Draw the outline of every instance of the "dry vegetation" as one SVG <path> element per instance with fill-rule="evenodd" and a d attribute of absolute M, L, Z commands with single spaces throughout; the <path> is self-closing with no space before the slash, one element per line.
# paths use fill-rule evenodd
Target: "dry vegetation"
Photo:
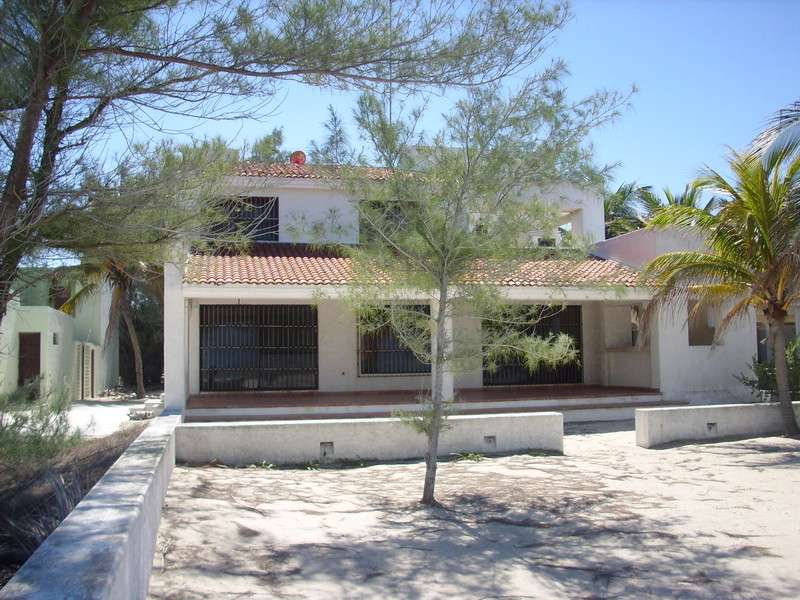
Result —
<path fill-rule="evenodd" d="M 124 425 L 114 434 L 100 438 L 90 439 L 64 451 L 46 462 L 33 465 L 0 468 L 0 586 L 4 585 L 50 533 L 65 517 L 145 428 L 149 422 L 132 422 Z"/>

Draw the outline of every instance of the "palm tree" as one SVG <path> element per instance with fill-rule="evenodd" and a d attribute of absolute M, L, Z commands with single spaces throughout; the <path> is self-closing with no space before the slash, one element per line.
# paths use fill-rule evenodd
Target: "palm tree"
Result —
<path fill-rule="evenodd" d="M 784 325 L 790 306 L 800 298 L 800 155 L 778 153 L 766 165 L 755 151 L 730 154 L 729 162 L 733 177 L 729 180 L 711 169 L 693 184 L 699 189 L 711 191 L 720 196 L 719 211 L 715 214 L 694 206 L 677 206 L 657 212 L 648 226 L 655 229 L 693 227 L 706 235 L 706 245 L 703 250 L 668 253 L 656 258 L 646 265 L 643 275 L 659 288 L 644 315 L 646 323 L 658 307 L 694 299 L 698 301 L 695 312 L 732 302 L 717 331 L 718 340 L 732 323 L 747 317 L 753 309 L 761 312 L 767 322 L 774 351 L 779 403 L 786 436 L 796 436 L 800 433 L 791 402 L 788 379 Z"/>
<path fill-rule="evenodd" d="M 604 199 L 605 227 L 605 237 L 608 239 L 643 228 L 645 223 L 640 214 L 639 209 L 643 196 L 650 193 L 650 186 L 639 186 L 634 182 L 621 184 L 615 192 L 606 192 Z"/>
<path fill-rule="evenodd" d="M 717 199 L 712 197 L 709 201 L 704 201 L 703 196 L 703 190 L 693 185 L 688 184 L 682 193 L 675 194 L 668 188 L 663 189 L 664 196 L 663 200 L 648 187 L 640 197 L 640 204 L 644 221 L 649 221 L 658 213 L 666 209 L 670 209 L 677 206 L 684 207 L 691 207 L 706 211 L 710 211 L 714 209 Z"/>
<path fill-rule="evenodd" d="M 105 345 L 110 342 L 121 316 L 124 322 L 130 338 L 134 358 L 136 387 L 136 397 L 140 399 L 145 397 L 143 366 L 141 349 L 132 314 L 130 297 L 131 287 L 135 281 L 150 272 L 146 265 L 139 264 L 127 267 L 114 259 L 103 263 L 85 263 L 70 272 L 67 277 L 85 283 L 60 309 L 71 315 L 84 299 L 98 290 L 104 282 L 111 288 L 112 295 L 109 311 L 109 321 L 105 336 Z"/>
<path fill-rule="evenodd" d="M 764 154 L 762 159 L 766 164 L 780 153 L 795 153 L 800 147 L 800 101 L 796 101 L 786 108 L 779 111 L 770 119 L 770 125 L 754 142 L 752 146 L 755 151 Z"/>

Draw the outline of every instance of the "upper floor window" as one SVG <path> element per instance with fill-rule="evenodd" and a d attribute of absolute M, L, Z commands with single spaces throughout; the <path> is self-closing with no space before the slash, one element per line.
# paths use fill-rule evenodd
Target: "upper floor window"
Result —
<path fill-rule="evenodd" d="M 277 197 L 246 197 L 233 201 L 225 201 L 222 205 L 225 221 L 214 226 L 213 234 L 220 235 L 243 233 L 255 243 L 274 242 L 279 241 L 279 203 Z"/>
<path fill-rule="evenodd" d="M 249 197 L 242 200 L 232 214 L 234 221 L 241 226 L 243 231 L 247 232 L 249 237 L 256 243 L 271 242 L 279 241 L 279 224 L 278 197 Z"/>

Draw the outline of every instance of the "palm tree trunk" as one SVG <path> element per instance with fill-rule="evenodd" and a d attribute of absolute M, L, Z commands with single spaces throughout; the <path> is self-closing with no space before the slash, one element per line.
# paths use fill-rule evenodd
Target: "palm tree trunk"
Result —
<path fill-rule="evenodd" d="M 121 310 L 131 342 L 134 357 L 136 385 L 136 398 L 141 399 L 145 397 L 145 392 L 143 380 L 143 368 L 141 351 L 137 333 L 136 332 L 133 320 L 127 300 L 127 297 L 123 297 L 121 301 Z"/>
<path fill-rule="evenodd" d="M 786 342 L 783 318 L 773 317 L 769 322 L 773 344 L 776 377 L 779 406 L 786 437 L 796 437 L 800 435 L 800 431 L 791 400 L 791 395 L 789 386 L 788 367 L 786 353 Z"/>

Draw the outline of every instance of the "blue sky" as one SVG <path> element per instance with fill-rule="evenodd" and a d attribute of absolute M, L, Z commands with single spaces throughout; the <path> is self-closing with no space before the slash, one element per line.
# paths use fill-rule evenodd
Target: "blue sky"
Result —
<path fill-rule="evenodd" d="M 723 171 L 728 146 L 741 150 L 758 134 L 771 114 L 800 98 L 800 0 L 572 0 L 574 18 L 560 33 L 550 52 L 566 61 L 572 74 L 566 81 L 569 94 L 577 98 L 599 89 L 627 90 L 634 84 L 639 90 L 618 120 L 593 134 L 598 161 L 604 164 L 619 163 L 613 185 L 629 181 L 679 191 L 698 174 L 704 164 Z M 344 117 L 349 116 L 355 97 L 289 84 L 281 103 L 275 106 L 272 116 L 259 121 L 207 123 L 194 131 L 194 135 L 221 135 L 236 142 L 257 137 L 277 126 L 282 126 L 287 148 L 308 150 L 311 139 L 322 139 L 328 104 L 333 104 Z"/>

